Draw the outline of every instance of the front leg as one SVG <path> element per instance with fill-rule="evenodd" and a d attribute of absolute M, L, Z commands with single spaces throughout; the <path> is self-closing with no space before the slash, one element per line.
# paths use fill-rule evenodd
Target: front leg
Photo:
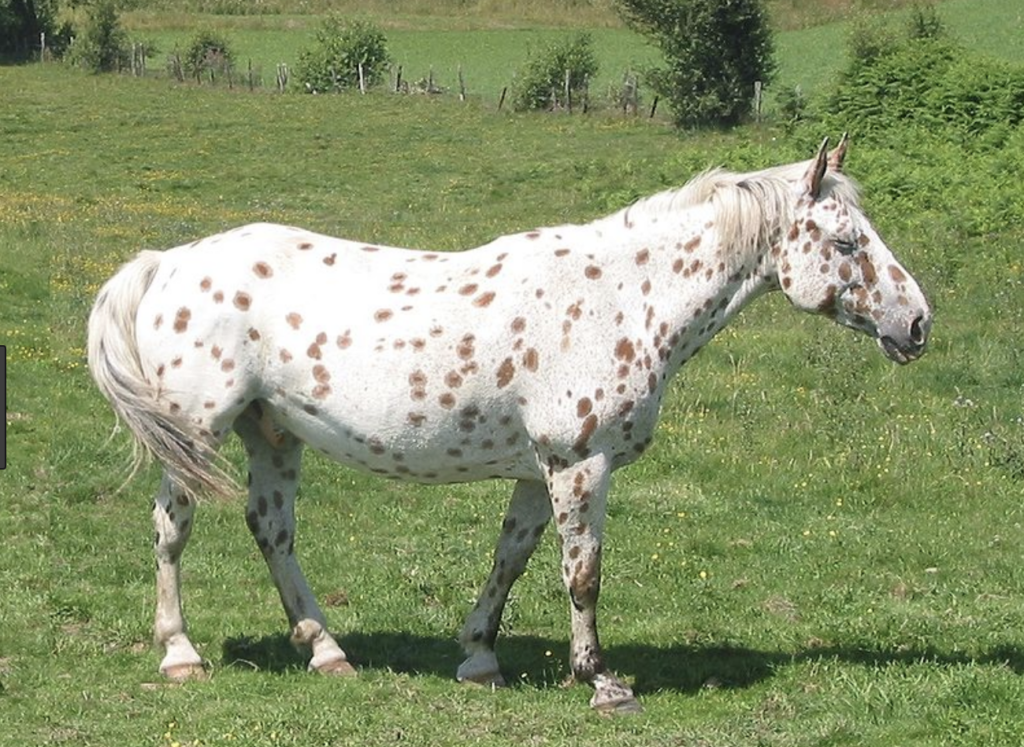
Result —
<path fill-rule="evenodd" d="M 522 574 L 551 516 L 551 507 L 545 483 L 521 480 L 516 484 L 494 555 L 492 571 L 473 610 L 466 620 L 459 640 L 468 658 L 458 667 L 457 676 L 458 681 L 497 687 L 505 684 L 499 669 L 494 647 L 502 614 L 512 585 Z"/>
<path fill-rule="evenodd" d="M 601 582 L 602 539 L 610 474 L 608 459 L 603 455 L 597 455 L 552 473 L 549 478 L 549 489 L 562 552 L 562 577 L 569 594 L 572 631 L 570 662 L 574 679 L 593 685 L 595 691 L 590 703 L 594 709 L 607 713 L 639 712 L 641 708 L 630 687 L 608 670 L 604 662 L 597 632 L 597 606 Z"/>

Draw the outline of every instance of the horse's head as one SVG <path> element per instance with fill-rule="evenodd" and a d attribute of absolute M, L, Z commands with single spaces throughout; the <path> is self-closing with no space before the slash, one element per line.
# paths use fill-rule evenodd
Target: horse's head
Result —
<path fill-rule="evenodd" d="M 778 281 L 783 291 L 794 305 L 804 310 L 823 314 L 848 327 L 862 331 L 875 338 L 886 357 L 902 365 L 920 357 L 924 351 L 932 319 L 928 302 L 917 283 L 895 258 L 859 207 L 853 184 L 841 173 L 848 140 L 844 136 L 838 146 L 829 154 L 826 139 L 802 176 L 795 180 L 796 203 L 794 221 L 777 248 Z"/>

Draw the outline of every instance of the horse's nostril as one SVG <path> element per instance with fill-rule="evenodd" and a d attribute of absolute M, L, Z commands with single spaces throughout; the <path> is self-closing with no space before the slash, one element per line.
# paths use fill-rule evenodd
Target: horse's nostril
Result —
<path fill-rule="evenodd" d="M 925 341 L 925 335 L 922 323 L 923 316 L 919 316 L 911 323 L 910 331 L 911 341 L 918 346 L 923 345 Z"/>

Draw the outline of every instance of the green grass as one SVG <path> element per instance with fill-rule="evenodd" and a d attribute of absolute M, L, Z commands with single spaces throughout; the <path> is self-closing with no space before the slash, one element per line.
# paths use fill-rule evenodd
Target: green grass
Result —
<path fill-rule="evenodd" d="M 370 7 L 356 16 L 367 16 L 386 26 L 389 50 L 407 82 L 427 78 L 432 70 L 437 83 L 453 95 L 458 92 L 458 69 L 462 67 L 470 97 L 495 106 L 503 88 L 510 85 L 532 51 L 572 32 L 568 29 L 539 26 L 528 21 L 517 24 L 484 24 L 493 14 L 473 15 L 482 22 L 466 26 L 447 16 L 423 16 L 424 22 L 395 23 L 392 15 Z M 284 63 L 294 68 L 302 49 L 310 45 L 317 20 L 310 16 L 169 15 L 139 10 L 124 17 L 132 36 L 149 41 L 159 50 L 149 65 L 154 72 L 162 69 L 167 58 L 175 49 L 184 50 L 199 27 L 215 27 L 224 31 L 235 53 L 237 70 L 244 74 L 251 62 L 266 87 L 273 87 L 277 64 Z M 777 93 L 798 87 L 810 97 L 829 89 L 846 60 L 846 38 L 859 13 L 838 2 L 833 10 L 845 20 L 776 33 L 779 68 L 776 80 L 767 90 L 766 106 L 772 110 Z M 940 16 L 956 38 L 991 55 L 1013 61 L 1024 60 L 1024 46 L 1020 42 L 1024 21 L 1014 5 L 1000 0 L 948 0 L 937 5 Z M 601 67 L 591 87 L 591 96 L 597 106 L 610 107 L 627 71 L 637 72 L 658 61 L 658 52 L 640 36 L 620 26 L 600 24 L 596 18 L 589 29 Z M 791 25 L 803 26 L 819 18 L 817 9 L 794 3 L 776 3 L 775 13 L 789 19 Z M 649 105 L 653 94 L 643 87 L 640 93 Z M 907 12 L 892 15 L 901 24 Z"/>
<path fill-rule="evenodd" d="M 496 694 L 455 685 L 456 636 L 484 577 L 510 485 L 496 483 L 431 489 L 375 480 L 308 456 L 300 499 L 298 551 L 314 590 L 361 672 L 357 681 L 337 682 L 308 675 L 284 641 L 285 619 L 237 501 L 205 501 L 184 563 L 186 607 L 194 640 L 211 663 L 211 681 L 177 686 L 160 681 L 150 645 L 153 591 L 149 506 L 157 475 L 151 469 L 119 493 L 128 456 L 124 434 L 108 441 L 113 416 L 84 370 L 84 323 L 97 286 L 140 247 L 164 248 L 250 220 L 278 220 L 378 242 L 453 250 L 533 226 L 594 218 L 719 162 L 741 170 L 807 157 L 823 132 L 750 128 L 698 137 L 619 117 L 515 116 L 449 98 L 259 95 L 31 66 L 0 69 L 0 341 L 8 346 L 8 468 L 0 481 L 0 744 L 299 745 L 467 744 L 776 745 L 1017 745 L 1024 728 L 1024 581 L 1019 572 L 1024 526 L 1024 369 L 1020 342 L 1024 326 L 1024 207 L 1014 187 L 1024 171 L 1024 133 L 1013 132 L 998 153 L 963 152 L 926 133 L 893 133 L 889 140 L 852 144 L 848 163 L 878 229 L 931 294 L 937 318 L 929 356 L 905 369 L 886 364 L 872 342 L 791 310 L 782 298 L 761 299 L 684 369 L 667 400 L 655 445 L 645 459 L 616 475 L 610 506 L 601 619 L 610 664 L 634 682 L 647 710 L 640 718 L 607 720 L 588 712 L 584 688 L 565 688 L 568 618 L 553 538 L 548 535 L 509 603 L 498 653 L 513 687 Z M 796 69 L 802 55 L 786 52 L 784 70 Z"/>

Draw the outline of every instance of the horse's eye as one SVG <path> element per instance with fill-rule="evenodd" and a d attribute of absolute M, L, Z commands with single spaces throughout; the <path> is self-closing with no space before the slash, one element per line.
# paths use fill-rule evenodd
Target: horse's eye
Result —
<path fill-rule="evenodd" d="M 858 243 L 854 240 L 843 240 L 835 239 L 833 244 L 837 251 L 841 254 L 849 256 L 857 252 L 859 248 Z"/>

